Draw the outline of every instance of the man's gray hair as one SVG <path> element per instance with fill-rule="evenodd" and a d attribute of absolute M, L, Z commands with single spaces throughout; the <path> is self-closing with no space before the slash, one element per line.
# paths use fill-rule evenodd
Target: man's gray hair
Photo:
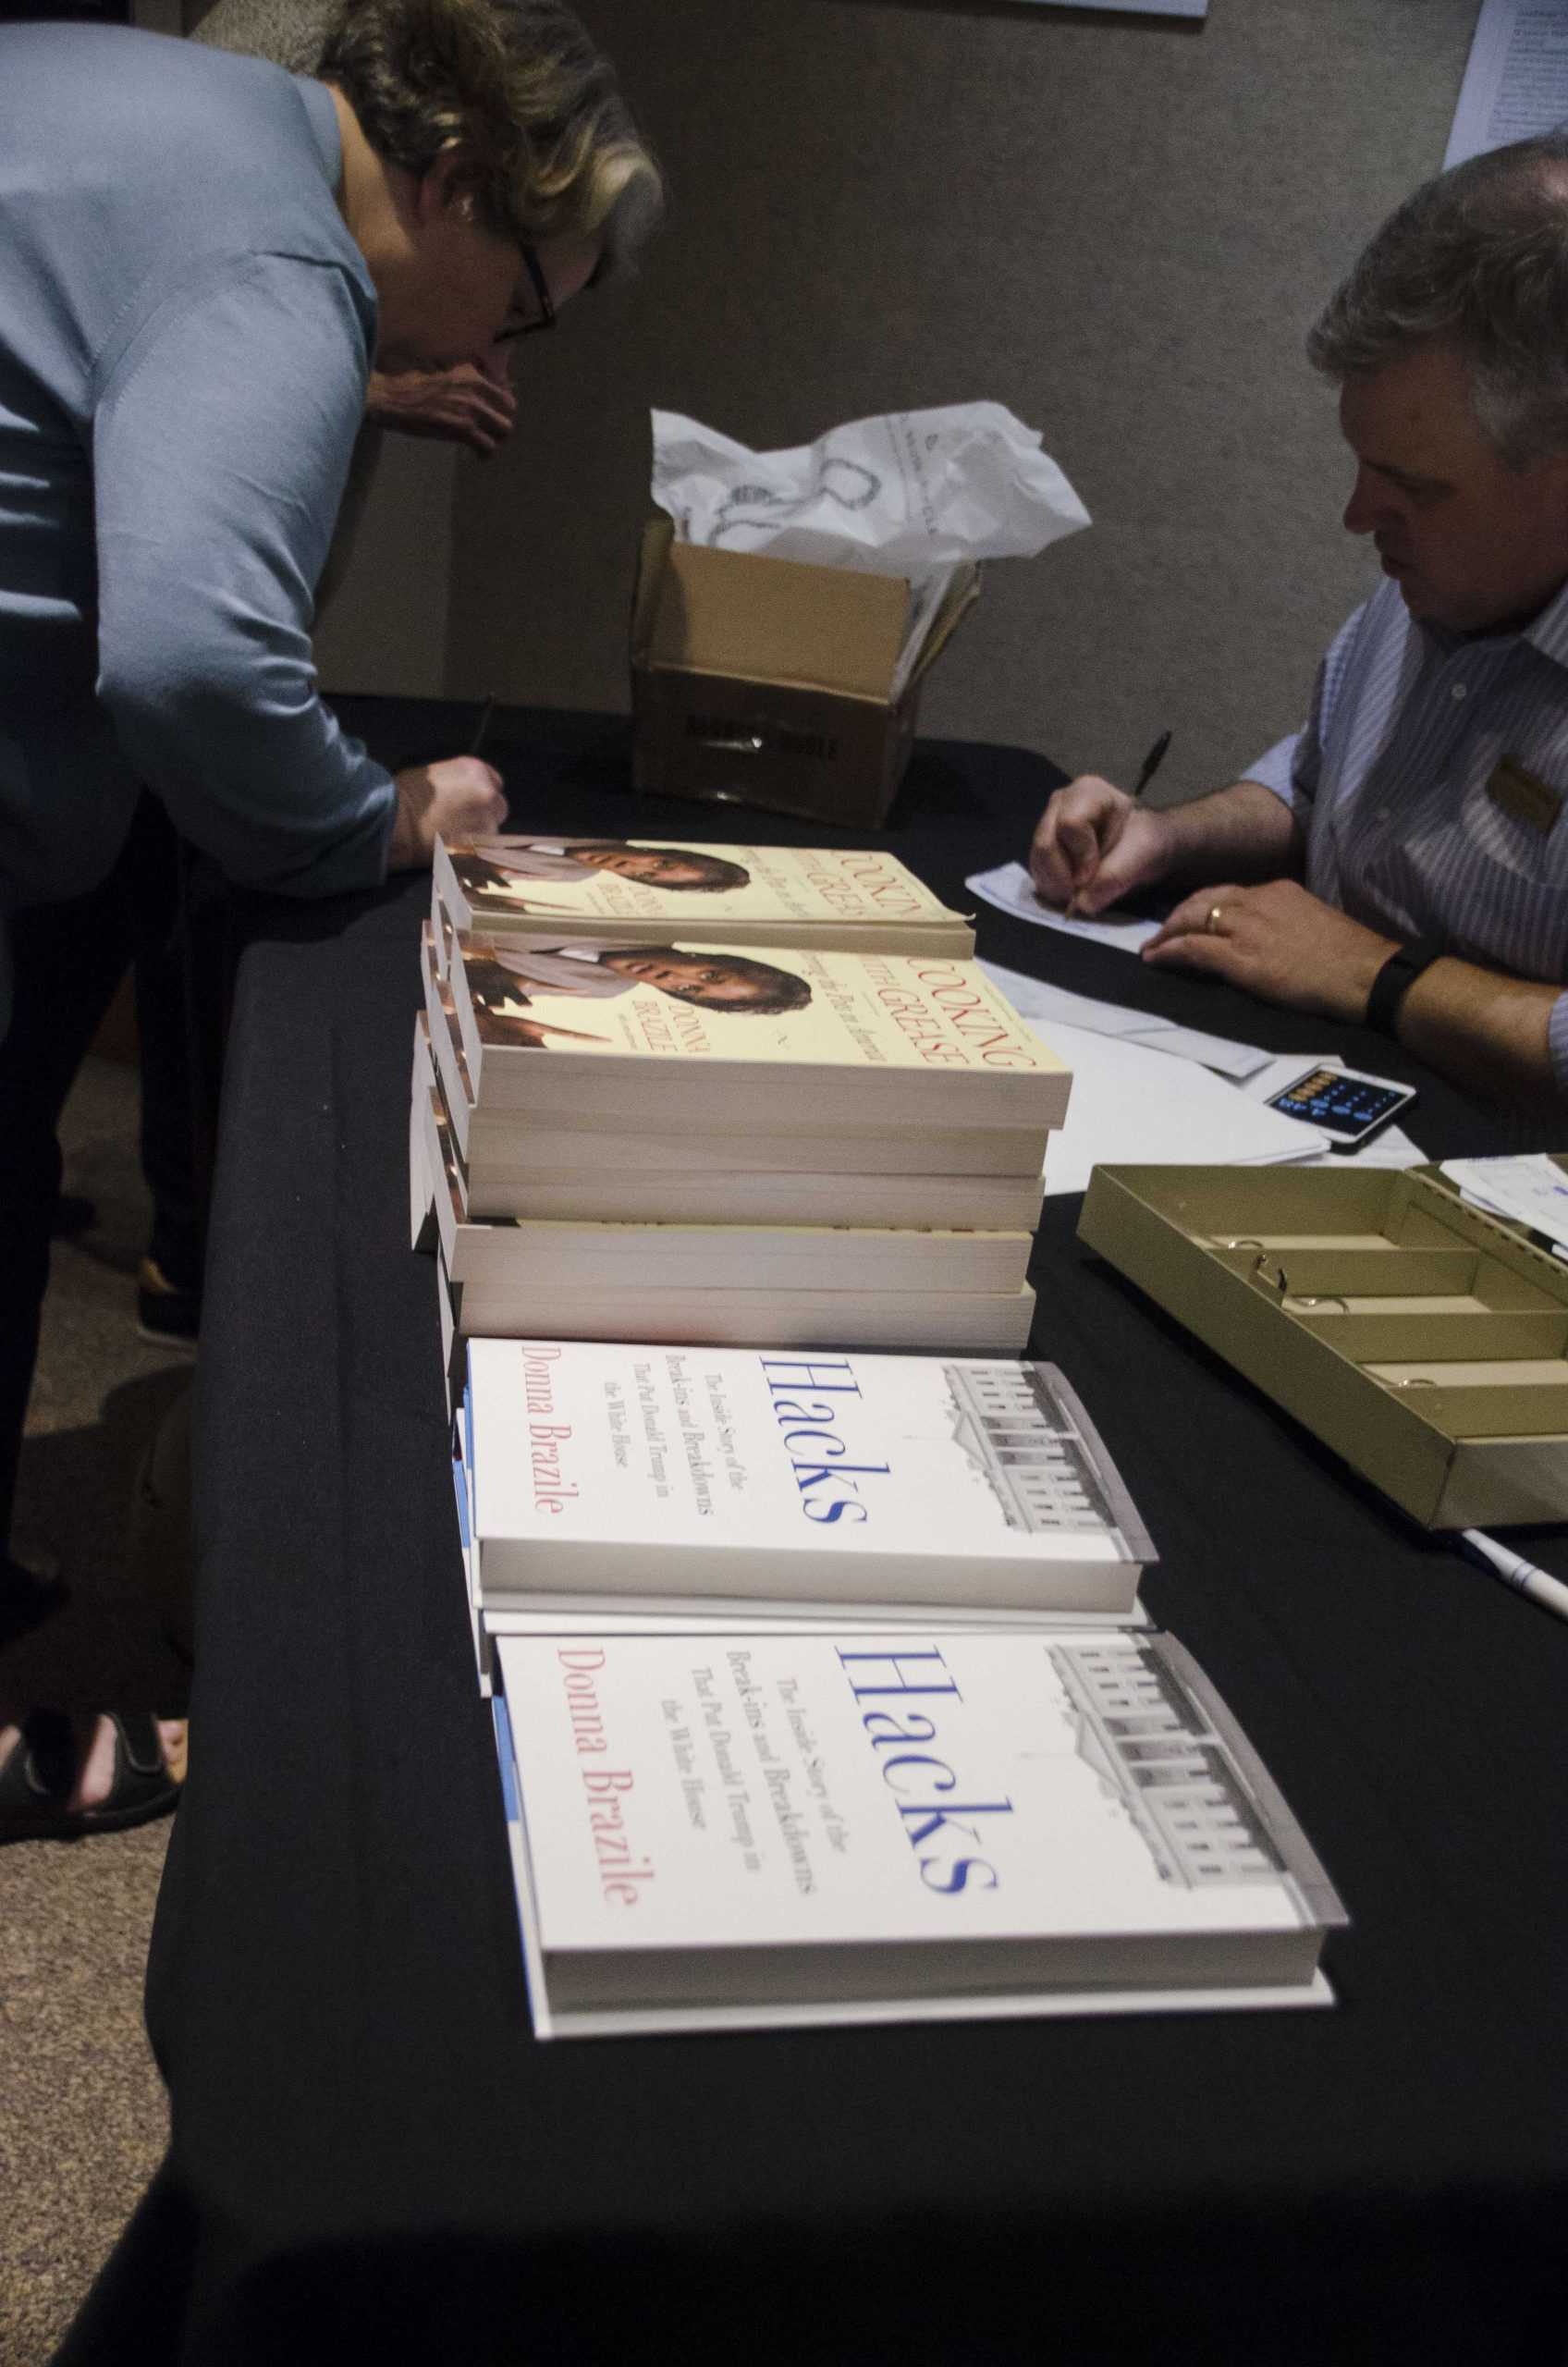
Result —
<path fill-rule="evenodd" d="M 1568 447 L 1568 129 L 1473 157 L 1416 189 L 1377 232 L 1309 333 L 1306 349 L 1311 364 L 1336 383 L 1368 376 L 1429 343 L 1450 347 L 1466 364 L 1477 423 L 1505 465 L 1520 471 Z"/>

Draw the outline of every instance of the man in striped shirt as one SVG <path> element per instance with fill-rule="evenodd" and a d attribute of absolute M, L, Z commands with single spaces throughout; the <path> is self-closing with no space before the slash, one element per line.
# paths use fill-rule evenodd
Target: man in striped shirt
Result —
<path fill-rule="evenodd" d="M 1311 332 L 1309 358 L 1341 387 L 1341 427 L 1358 466 L 1344 525 L 1374 539 L 1387 580 L 1344 626 L 1322 662 L 1306 728 L 1271 749 L 1233 785 L 1184 806 L 1150 812 L 1098 777 L 1081 777 L 1051 799 L 1035 833 L 1030 865 L 1042 899 L 1089 914 L 1158 881 L 1190 888 L 1143 958 L 1221 977 L 1290 1007 L 1382 1027 L 1436 1070 L 1486 1096 L 1557 1110 L 1568 1092 L 1568 134 L 1556 133 L 1469 160 L 1418 190 L 1378 231 Z"/>

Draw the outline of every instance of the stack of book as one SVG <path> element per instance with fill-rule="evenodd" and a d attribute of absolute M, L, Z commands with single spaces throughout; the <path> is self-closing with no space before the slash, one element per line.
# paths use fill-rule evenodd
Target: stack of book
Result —
<path fill-rule="evenodd" d="M 753 1619 L 890 1621 L 936 1614 L 967 1625 L 1013 1626 L 1066 1613 L 1103 1620 L 1136 1615 L 1139 1577 L 1155 1551 L 1118 1472 L 1065 1378 L 1051 1366 L 997 1359 L 533 1339 L 470 1342 L 454 1447 L 455 1475 L 482 1687 L 493 1677 L 495 1637 L 567 1618 Z"/>
<path fill-rule="evenodd" d="M 896 857 L 883 850 L 651 842 L 516 835 L 468 842 L 438 842 L 434 867 L 434 901 L 458 930 L 503 943 L 510 934 L 535 935 L 564 921 L 624 943 L 661 937 L 671 922 L 724 936 L 736 944 L 816 945 L 828 941 L 845 950 L 971 954 L 975 943 L 971 922 L 941 903 Z"/>
<path fill-rule="evenodd" d="M 750 1352 L 536 1340 L 472 1343 L 455 1469 L 478 1640 L 493 1709 L 534 2030 L 540 2038 L 935 2017 L 1325 2003 L 1319 1948 L 1343 1911 L 1265 1772 L 1191 1658 L 1142 1617 L 1137 1582 L 1154 1549 L 1085 1412 L 1053 1367 L 982 1359 Z"/>
<path fill-rule="evenodd" d="M 415 1238 L 438 1248 L 458 1514 L 480 1687 L 491 1699 L 533 2027 L 539 2038 L 856 2021 L 1327 2003 L 1319 1950 L 1343 1910 L 1270 1781 L 1200 1670 L 1146 1619 L 1138 1588 L 1153 1545 L 1086 1412 L 1054 1367 L 1021 1362 L 1034 1305 L 1025 1279 L 1050 1130 L 1063 1122 L 1069 1077 L 974 963 L 970 929 L 886 855 L 528 839 L 439 851 L 410 1097 L 410 1211 Z"/>
<path fill-rule="evenodd" d="M 440 1239 L 445 1321 L 452 1340 L 545 1333 L 587 1339 L 1002 1352 L 1024 1347 L 1035 1305 L 1026 1280 L 1049 1134 L 1064 1118 L 1070 1076 L 973 962 L 971 930 L 889 856 L 875 852 L 671 846 L 515 840 L 438 851 L 433 918 L 423 944 L 424 1012 L 416 1036 L 410 1135 L 416 1231 L 422 1195 Z"/>

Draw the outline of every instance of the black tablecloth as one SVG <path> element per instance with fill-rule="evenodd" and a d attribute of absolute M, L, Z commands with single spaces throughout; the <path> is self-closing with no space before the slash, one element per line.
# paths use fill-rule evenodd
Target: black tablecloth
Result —
<path fill-rule="evenodd" d="M 749 2362 L 1271 2361 L 1537 2361 L 1561 2357 L 1568 2324 L 1564 1841 L 1568 1629 L 1423 1536 L 1075 1242 L 1076 1199 L 1048 1201 L 1036 1257 L 1037 1350 L 1061 1362 L 1102 1429 L 1163 1554 L 1145 1598 L 1203 1662 L 1256 1742 L 1344 1896 L 1354 1922 L 1329 1947 L 1337 2008 L 539 2045 L 531 2038 L 488 1717 L 476 1694 L 452 1515 L 432 1267 L 406 1248 L 406 1110 L 423 880 L 346 905 L 253 913 L 230 1050 L 200 1384 L 198 1650 L 191 1777 L 172 1845 L 149 1972 L 148 2021 L 174 2102 L 170 2155 L 67 2346 L 71 2361 L 236 2366 L 309 2358 L 570 2362 L 739 2355 Z M 637 836 L 823 840 L 818 828 L 628 797 L 622 726 L 513 714 L 493 734 L 519 822 Z M 1021 751 L 924 746 L 886 840 L 952 902 L 966 873 L 1018 852 L 1054 774 Z M 1010 965 L 1283 1049 L 1319 1050 L 1334 1031 L 981 911 L 981 949 Z M 452 710 L 361 702 L 349 717 L 393 762 L 461 742 Z M 1433 1155 L 1495 1147 L 1488 1122 L 1423 1076 L 1408 1128 Z M 1351 1061 L 1418 1076 L 1388 1043 L 1341 1031 Z M 1568 1574 L 1562 1537 L 1536 1535 L 1539 1559 Z"/>

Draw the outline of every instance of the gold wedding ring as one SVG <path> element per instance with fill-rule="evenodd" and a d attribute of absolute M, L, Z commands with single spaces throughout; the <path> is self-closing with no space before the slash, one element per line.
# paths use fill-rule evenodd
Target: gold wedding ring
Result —
<path fill-rule="evenodd" d="M 1217 903 L 1210 906 L 1206 919 L 1205 927 L 1206 933 L 1218 934 L 1221 918 L 1222 907 Z"/>

